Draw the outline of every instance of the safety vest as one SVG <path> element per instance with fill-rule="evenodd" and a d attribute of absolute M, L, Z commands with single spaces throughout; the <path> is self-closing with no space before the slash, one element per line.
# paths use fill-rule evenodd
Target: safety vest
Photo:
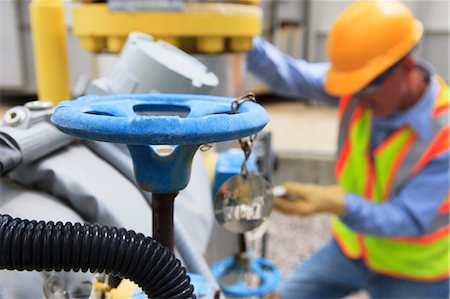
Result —
<path fill-rule="evenodd" d="M 339 112 L 341 121 L 339 134 L 338 155 L 335 168 L 337 180 L 346 192 L 351 192 L 375 203 L 381 203 L 391 197 L 406 181 L 420 172 L 429 161 L 441 154 L 449 151 L 450 144 L 449 131 L 450 90 L 447 84 L 439 77 L 433 77 L 440 89 L 436 97 L 432 117 L 432 137 L 427 141 L 419 140 L 416 133 L 407 125 L 397 130 L 372 151 L 370 147 L 370 138 L 372 115 L 370 111 L 359 106 L 357 101 L 348 96 L 341 98 Z M 331 220 L 334 236 L 345 255 L 351 258 L 362 258 L 368 267 L 379 273 L 400 278 L 422 281 L 436 281 L 444 279 L 449 276 L 449 206 L 450 198 L 449 193 L 443 199 L 433 224 L 426 234 L 416 237 L 382 237 L 354 232 L 336 217 Z M 427 200 L 427 198 L 419 198 L 416 200 Z"/>

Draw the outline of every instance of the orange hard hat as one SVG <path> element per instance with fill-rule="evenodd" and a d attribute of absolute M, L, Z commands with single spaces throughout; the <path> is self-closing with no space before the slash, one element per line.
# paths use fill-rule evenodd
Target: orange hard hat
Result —
<path fill-rule="evenodd" d="M 395 0 L 361 0 L 350 5 L 336 20 L 330 32 L 327 43 L 328 54 L 331 65 L 325 80 L 325 88 L 328 93 L 339 96 L 346 94 L 353 94 L 364 87 L 407 54 L 419 41 L 423 32 L 422 23 L 414 17 L 410 10 L 402 2 Z"/>

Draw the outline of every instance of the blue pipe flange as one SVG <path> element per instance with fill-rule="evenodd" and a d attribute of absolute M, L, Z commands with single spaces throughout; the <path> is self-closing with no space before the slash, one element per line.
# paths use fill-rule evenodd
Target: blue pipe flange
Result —
<path fill-rule="evenodd" d="M 233 272 L 243 271 L 243 267 L 236 262 L 236 257 L 232 256 L 217 262 L 211 267 L 213 274 L 220 283 L 221 288 L 225 295 L 232 297 L 264 296 L 275 290 L 281 278 L 280 270 L 266 260 L 262 258 L 253 259 L 250 264 L 250 270 L 260 278 L 261 283 L 258 287 L 254 288 L 246 284 L 245 281 L 238 280 L 232 284 L 228 285 L 220 282 L 227 275 Z"/>
<path fill-rule="evenodd" d="M 246 101 L 239 106 L 236 114 L 231 114 L 231 105 L 234 99 L 225 97 L 200 95 L 170 94 L 134 94 L 130 95 L 94 96 L 84 96 L 72 101 L 64 101 L 58 105 L 51 119 L 58 129 L 67 134 L 81 138 L 108 142 L 128 144 L 135 168 L 136 179 L 141 188 L 147 191 L 162 193 L 176 192 L 184 188 L 189 180 L 192 157 L 200 144 L 217 142 L 241 138 L 254 134 L 262 129 L 268 123 L 268 116 L 265 110 L 259 105 L 250 101 Z M 150 145 L 176 145 L 170 153 L 161 155 Z"/>

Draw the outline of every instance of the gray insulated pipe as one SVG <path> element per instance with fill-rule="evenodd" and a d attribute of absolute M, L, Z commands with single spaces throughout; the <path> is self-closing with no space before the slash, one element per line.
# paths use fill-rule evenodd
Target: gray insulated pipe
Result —
<path fill-rule="evenodd" d="M 178 250 L 182 258 L 190 272 L 193 272 L 201 275 L 218 290 L 220 287 L 209 266 L 203 257 L 194 246 L 188 237 L 183 227 L 175 214 L 174 217 L 174 238 L 175 246 Z M 109 163 L 121 173 L 129 180 L 135 184 L 134 174 L 131 159 L 126 153 L 114 145 L 106 143 L 90 141 L 84 141 L 84 144 L 100 157 Z M 151 197 L 149 193 L 141 191 L 142 194 L 151 207 Z"/>
<path fill-rule="evenodd" d="M 58 130 L 52 125 L 44 121 L 33 125 L 26 129 L 10 127 L 0 127 L 0 174 L 2 174 L 17 167 L 22 163 L 29 163 L 41 158 L 50 153 L 63 147 L 72 142 L 74 138 L 63 133 Z"/>
<path fill-rule="evenodd" d="M 24 220 L 6 215 L 0 215 L 0 269 L 27 271 L 65 271 L 102 272 L 129 279 L 134 282 L 151 298 L 196 298 L 193 294 L 194 287 L 190 284 L 190 279 L 181 263 L 169 249 L 150 238 L 125 229 L 95 224 L 89 224 L 35 221 Z"/>

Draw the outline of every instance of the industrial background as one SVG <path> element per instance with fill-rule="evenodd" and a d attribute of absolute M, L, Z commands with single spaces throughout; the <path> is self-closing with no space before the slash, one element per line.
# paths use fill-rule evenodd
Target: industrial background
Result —
<path fill-rule="evenodd" d="M 313 103 L 308 99 L 292 99 L 278 98 L 271 94 L 263 84 L 245 72 L 245 53 L 222 53 L 217 55 L 197 54 L 193 55 L 211 69 L 226 84 L 215 90 L 215 94 L 233 97 L 241 95 L 246 91 L 254 91 L 269 114 L 270 120 L 267 129 L 272 135 L 272 146 L 279 162 L 273 180 L 274 184 L 279 184 L 287 180 L 294 180 L 324 184 L 334 184 L 334 155 L 336 150 L 337 124 L 336 108 Z M 285 52 L 296 58 L 303 58 L 313 62 L 327 60 L 325 43 L 329 29 L 336 17 L 351 1 L 309 0 L 263 0 L 259 3 L 263 10 L 263 23 L 262 36 Z M 9 108 L 35 99 L 37 93 L 30 26 L 29 1 L 23 0 L 2 0 L 0 4 L 0 113 L 5 112 Z M 300 261 L 305 259 L 329 240 L 331 233 L 328 224 L 328 216 L 322 215 L 300 219 L 296 217 L 288 217 L 273 211 L 268 226 L 267 258 L 279 267 L 283 274 L 288 273 Z M 415 0 L 405 2 L 423 23 L 425 30 L 422 41 L 415 51 L 416 55 L 423 58 L 433 64 L 447 82 L 450 78 L 450 65 L 449 61 L 450 45 L 450 3 L 445 0 Z M 70 83 L 73 98 L 83 94 L 86 90 L 90 81 L 108 75 L 119 58 L 117 53 L 100 52 L 91 54 L 80 46 L 80 38 L 73 33 L 73 9 L 83 4 L 77 2 L 64 1 Z M 363 292 L 350 298 L 367 298 Z"/>

